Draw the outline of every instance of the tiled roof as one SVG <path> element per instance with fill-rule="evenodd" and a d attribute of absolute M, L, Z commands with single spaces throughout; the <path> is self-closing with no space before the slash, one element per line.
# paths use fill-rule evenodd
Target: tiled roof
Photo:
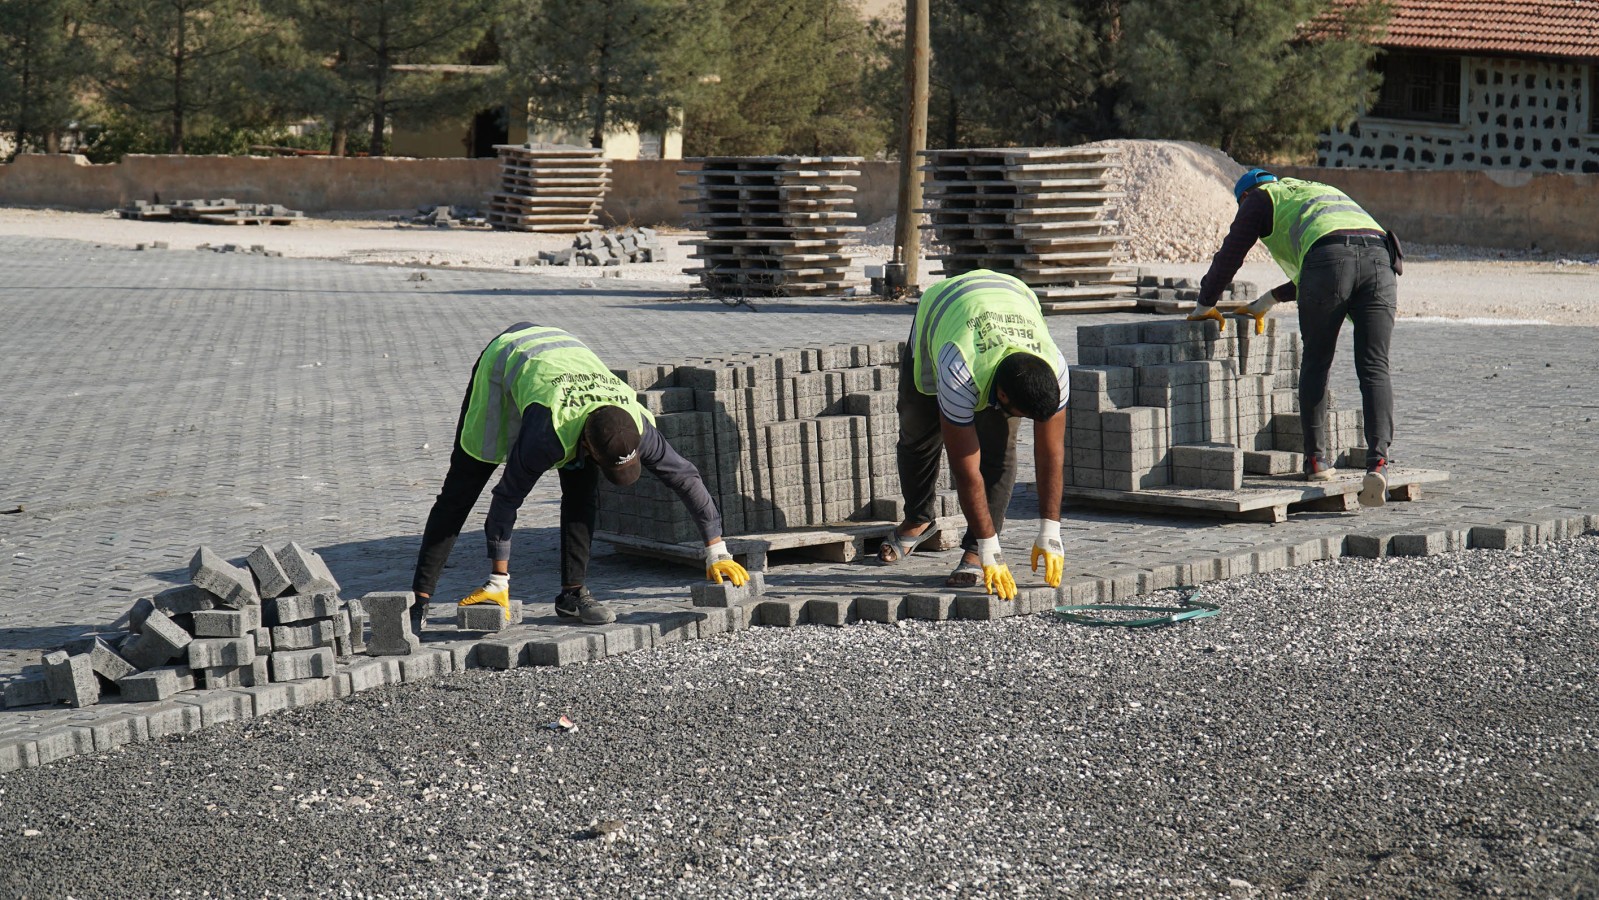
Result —
<path fill-rule="evenodd" d="M 1599 0 L 1392 0 L 1393 14 L 1384 37 L 1376 41 L 1381 47 L 1463 53 L 1484 52 L 1534 56 L 1599 59 Z"/>

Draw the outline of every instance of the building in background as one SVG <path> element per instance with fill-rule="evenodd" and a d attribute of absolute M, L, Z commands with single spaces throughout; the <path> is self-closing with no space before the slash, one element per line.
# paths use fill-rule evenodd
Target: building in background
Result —
<path fill-rule="evenodd" d="M 1319 166 L 1395 169 L 1513 169 L 1546 172 L 1599 173 L 1599 3 L 1592 0 L 1393 0 L 1393 16 L 1386 35 L 1376 43 L 1384 50 L 1377 61 L 1384 79 L 1377 102 L 1346 129 L 1322 133 L 1318 149 Z"/>

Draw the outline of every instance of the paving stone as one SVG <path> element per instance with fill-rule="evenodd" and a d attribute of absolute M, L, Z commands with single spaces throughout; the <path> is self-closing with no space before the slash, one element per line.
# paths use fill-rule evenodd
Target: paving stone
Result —
<path fill-rule="evenodd" d="M 249 637 L 253 640 L 256 653 L 258 658 L 271 653 L 274 648 L 271 629 L 261 627 L 251 631 Z"/>
<path fill-rule="evenodd" d="M 604 656 L 614 656 L 649 648 L 651 644 L 650 630 L 646 626 L 617 623 L 599 626 L 594 630 L 604 637 Z"/>
<path fill-rule="evenodd" d="M 253 638 L 234 638 L 228 639 L 214 638 L 212 639 L 195 639 L 188 644 L 188 666 L 194 670 L 246 666 L 255 660 L 255 643 Z"/>
<path fill-rule="evenodd" d="M 13 679 L 5 684 L 4 705 L 6 709 L 45 704 L 52 702 L 53 698 L 48 679 L 42 674 Z"/>
<path fill-rule="evenodd" d="M 44 662 L 47 681 L 53 698 L 72 707 L 86 707 L 98 703 L 100 698 L 100 685 L 87 654 L 70 655 L 62 650 L 44 655 Z"/>
<path fill-rule="evenodd" d="M 509 613 L 497 604 L 485 603 L 470 605 L 456 605 L 456 626 L 458 630 L 467 631 L 496 632 L 520 623 L 523 619 L 523 611 L 521 602 L 512 600 Z"/>
<path fill-rule="evenodd" d="M 123 648 L 124 658 L 137 669 L 147 669 L 163 665 L 186 651 L 192 640 L 191 635 L 173 622 L 169 615 L 158 607 L 146 620 L 140 634 Z"/>
<path fill-rule="evenodd" d="M 605 649 L 605 636 L 598 634 L 573 634 L 561 636 L 542 636 L 531 639 L 525 645 L 527 664 L 534 666 L 559 666 L 585 662 L 604 657 Z"/>
<path fill-rule="evenodd" d="M 854 602 L 856 614 L 860 620 L 888 624 L 892 624 L 901 619 L 906 600 L 901 596 L 882 595 L 880 596 L 864 596 L 856 597 Z"/>
<path fill-rule="evenodd" d="M 689 640 L 695 640 L 699 638 L 698 627 L 700 617 L 688 611 L 647 611 L 629 614 L 623 621 L 644 626 L 649 636 L 651 646 L 662 646 Z"/>
<path fill-rule="evenodd" d="M 274 555 L 296 593 L 307 594 L 331 592 L 337 594 L 339 587 L 329 568 L 320 556 L 295 542 L 290 542 L 274 550 Z"/>
<path fill-rule="evenodd" d="M 1053 610 L 1058 601 L 1058 589 L 1047 587 L 1039 588 L 1027 588 L 1019 589 L 1015 603 L 1015 615 L 1032 615 Z"/>
<path fill-rule="evenodd" d="M 301 624 L 274 626 L 270 629 L 271 647 L 276 650 L 302 650 L 333 646 L 336 632 L 334 619 L 316 619 Z"/>
<path fill-rule="evenodd" d="M 402 656 L 414 652 L 419 645 L 418 637 L 410 631 L 409 610 L 415 600 L 415 596 L 411 591 L 401 592 L 382 592 L 368 593 L 362 597 L 362 606 L 368 617 L 371 632 L 366 651 L 369 656 Z"/>
<path fill-rule="evenodd" d="M 904 614 L 906 618 L 931 621 L 943 621 L 952 617 L 956 598 L 954 594 L 936 593 L 911 593 L 904 596 Z"/>
<path fill-rule="evenodd" d="M 1402 533 L 1393 535 L 1388 555 L 1397 556 L 1429 556 L 1445 553 L 1448 549 L 1448 535 L 1443 530 L 1418 533 Z"/>
<path fill-rule="evenodd" d="M 227 609 L 229 610 L 207 610 L 197 611 L 193 614 L 194 636 L 198 638 L 235 638 L 244 637 L 249 630 L 250 619 L 244 611 Z"/>
<path fill-rule="evenodd" d="M 1527 530 L 1525 526 L 1517 524 L 1502 524 L 1487 526 L 1476 526 L 1470 529 L 1470 545 L 1475 548 L 1495 550 L 1506 550 L 1517 549 L 1527 545 Z"/>
<path fill-rule="evenodd" d="M 737 615 L 733 608 L 720 609 L 716 608 L 701 608 L 691 614 L 698 618 L 698 634 L 701 639 L 712 637 L 716 635 L 734 632 L 737 628 Z M 607 648 L 607 655 L 612 655 L 609 650 L 609 642 Z"/>
<path fill-rule="evenodd" d="M 287 681 L 330 677 L 335 671 L 336 662 L 332 648 L 321 647 L 301 650 L 288 650 L 274 651 L 270 657 L 272 681 Z"/>
<path fill-rule="evenodd" d="M 334 679 L 330 678 L 316 678 L 277 682 L 289 691 L 290 705 L 297 708 L 334 699 Z"/>
<path fill-rule="evenodd" d="M 807 601 L 806 614 L 812 624 L 840 627 L 856 621 L 855 600 L 851 597 L 818 597 Z"/>
<path fill-rule="evenodd" d="M 338 612 L 340 601 L 336 590 L 322 590 L 317 592 L 288 594 L 263 602 L 263 624 L 274 626 L 293 624 L 312 620 L 330 618 Z"/>
<path fill-rule="evenodd" d="M 477 650 L 478 661 L 482 667 L 505 670 L 527 665 L 527 636 L 510 638 L 490 639 L 479 642 Z"/>
<path fill-rule="evenodd" d="M 1100 579 L 1090 576 L 1074 576 L 1062 579 L 1062 605 L 1078 605 L 1101 602 L 1101 598 L 1103 586 Z M 1199 581 L 1192 581 L 1188 584 L 1197 584 Z"/>
<path fill-rule="evenodd" d="M 209 592 L 216 597 L 221 605 L 236 609 L 259 600 L 253 577 L 248 571 L 232 565 L 207 547 L 203 546 L 197 550 L 189 565 L 189 576 L 193 585 Z"/>
<path fill-rule="evenodd" d="M 198 669 L 195 673 L 199 687 L 206 690 L 227 689 L 250 686 L 256 684 L 254 663 L 236 666 L 222 666 Z"/>
<path fill-rule="evenodd" d="M 1001 599 L 993 594 L 982 594 L 962 593 L 956 595 L 953 610 L 955 619 L 987 621 L 1017 615 L 1017 605 L 1015 601 Z"/>
<path fill-rule="evenodd" d="M 176 694 L 195 689 L 196 683 L 192 670 L 185 666 L 168 666 L 152 669 L 126 677 L 117 684 L 124 700 L 131 702 L 147 702 L 164 701 Z"/>
<path fill-rule="evenodd" d="M 1374 559 L 1384 558 L 1389 555 L 1393 537 L 1392 533 L 1352 533 L 1345 536 L 1344 543 L 1344 555 L 1355 558 Z"/>
<path fill-rule="evenodd" d="M 170 702 L 196 707 L 201 713 L 203 727 L 209 728 L 223 723 L 247 721 L 253 717 L 253 701 L 250 697 L 225 689 L 195 691 L 177 695 Z"/>
<path fill-rule="evenodd" d="M 174 702 L 164 702 L 142 706 L 139 713 L 145 718 L 147 731 L 151 740 L 156 740 L 176 734 L 186 734 L 200 730 L 203 726 L 203 715 L 200 709 L 194 705 Z"/>
<path fill-rule="evenodd" d="M 271 548 L 263 545 L 258 547 L 247 556 L 246 563 L 256 580 L 258 589 L 258 595 L 263 599 L 275 598 L 292 588 L 292 581 Z"/>
<path fill-rule="evenodd" d="M 142 717 L 124 714 L 112 714 L 84 720 L 78 725 L 91 735 L 94 752 L 103 752 L 132 743 L 148 740 L 148 721 Z"/>
<path fill-rule="evenodd" d="M 57 726 L 42 730 L 34 735 L 34 741 L 39 765 L 46 765 L 68 757 L 94 753 L 94 742 L 93 735 L 88 729 L 74 726 Z"/>
<path fill-rule="evenodd" d="M 89 658 L 91 669 L 98 675 L 113 683 L 137 671 L 135 667 L 112 649 L 101 636 L 91 636 L 66 643 L 64 649 L 71 654 L 86 654 Z"/>
<path fill-rule="evenodd" d="M 218 604 L 216 597 L 208 591 L 193 585 L 184 585 L 160 592 L 151 598 L 152 606 L 169 616 L 188 615 L 201 610 L 214 609 Z"/>
<path fill-rule="evenodd" d="M 402 681 L 408 683 L 429 680 L 452 672 L 454 668 L 451 653 L 445 651 L 425 647 L 400 659 Z"/>
<path fill-rule="evenodd" d="M 349 687 L 352 692 L 360 692 L 391 684 L 400 682 L 403 676 L 398 659 L 393 657 L 358 659 L 350 663 L 345 672 L 349 677 Z"/>
<path fill-rule="evenodd" d="M 253 715 L 257 717 L 292 708 L 292 693 L 287 685 L 266 683 L 247 687 L 237 688 L 235 692 L 251 698 Z"/>
<path fill-rule="evenodd" d="M 748 582 L 743 586 L 734 586 L 731 581 L 725 581 L 719 584 L 710 582 L 697 582 L 691 585 L 692 604 L 697 607 L 729 607 L 759 595 L 752 591 Z"/>
<path fill-rule="evenodd" d="M 39 766 L 37 746 L 31 735 L 0 738 L 0 774 L 19 770 L 25 768 L 33 768 Z"/>
<path fill-rule="evenodd" d="M 769 599 L 759 603 L 759 624 L 766 627 L 793 627 L 808 622 L 807 600 L 802 598 Z"/>

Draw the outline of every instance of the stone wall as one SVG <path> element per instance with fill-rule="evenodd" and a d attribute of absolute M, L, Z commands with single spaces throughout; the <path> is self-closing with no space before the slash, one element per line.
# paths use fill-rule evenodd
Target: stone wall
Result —
<path fill-rule="evenodd" d="M 1426 123 L 1374 118 L 1360 118 L 1347 129 L 1322 134 L 1317 152 L 1319 166 L 1400 170 L 1423 169 L 1518 169 L 1542 172 L 1599 173 L 1599 134 L 1589 133 L 1588 66 L 1554 61 L 1465 57 L 1461 124 Z"/>

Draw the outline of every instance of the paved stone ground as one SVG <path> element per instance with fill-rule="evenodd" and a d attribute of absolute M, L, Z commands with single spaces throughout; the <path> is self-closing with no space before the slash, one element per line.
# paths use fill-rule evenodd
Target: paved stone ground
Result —
<path fill-rule="evenodd" d="M 588 280 L 530 282 L 511 274 L 432 270 L 426 281 L 409 281 L 409 270 L 176 250 L 139 253 L 64 241 L 0 238 L 8 276 L 0 294 L 0 371 L 6 427 L 0 437 L 0 510 L 24 509 L 0 519 L 0 673 L 34 661 L 38 650 L 120 614 L 132 600 L 180 579 L 188 557 L 202 543 L 235 557 L 266 541 L 295 540 L 322 551 L 349 594 L 406 587 L 420 529 L 444 471 L 458 402 L 476 353 L 490 336 L 519 318 L 557 324 L 583 336 L 610 362 L 658 361 L 803 344 L 898 338 L 908 330 L 912 309 L 859 301 L 757 301 L 757 311 L 684 298 L 678 288 Z M 1098 574 L 1365 530 L 1488 524 L 1552 508 L 1562 515 L 1599 510 L 1594 331 L 1586 328 L 1481 327 L 1401 323 L 1395 343 L 1399 461 L 1455 473 L 1421 501 L 1362 513 L 1297 515 L 1279 526 L 1069 509 L 1063 518 L 1069 573 Z M 773 577 L 778 590 L 864 593 L 926 589 L 953 565 L 955 554 L 944 552 L 889 570 L 867 564 L 798 566 Z M 552 478 L 524 506 L 512 569 L 514 590 L 531 601 L 555 593 L 557 491 Z M 688 569 L 618 556 L 602 556 L 591 570 L 597 593 L 687 597 Z M 483 572 L 479 514 L 459 544 L 438 594 L 445 598 L 471 589 Z M 1037 499 L 1025 464 L 1005 543 L 1019 560 L 1030 543 Z M 1132 316 L 1051 318 L 1055 338 L 1072 355 L 1075 327 Z M 1343 403 L 1357 402 L 1346 339 L 1333 384 Z"/>

